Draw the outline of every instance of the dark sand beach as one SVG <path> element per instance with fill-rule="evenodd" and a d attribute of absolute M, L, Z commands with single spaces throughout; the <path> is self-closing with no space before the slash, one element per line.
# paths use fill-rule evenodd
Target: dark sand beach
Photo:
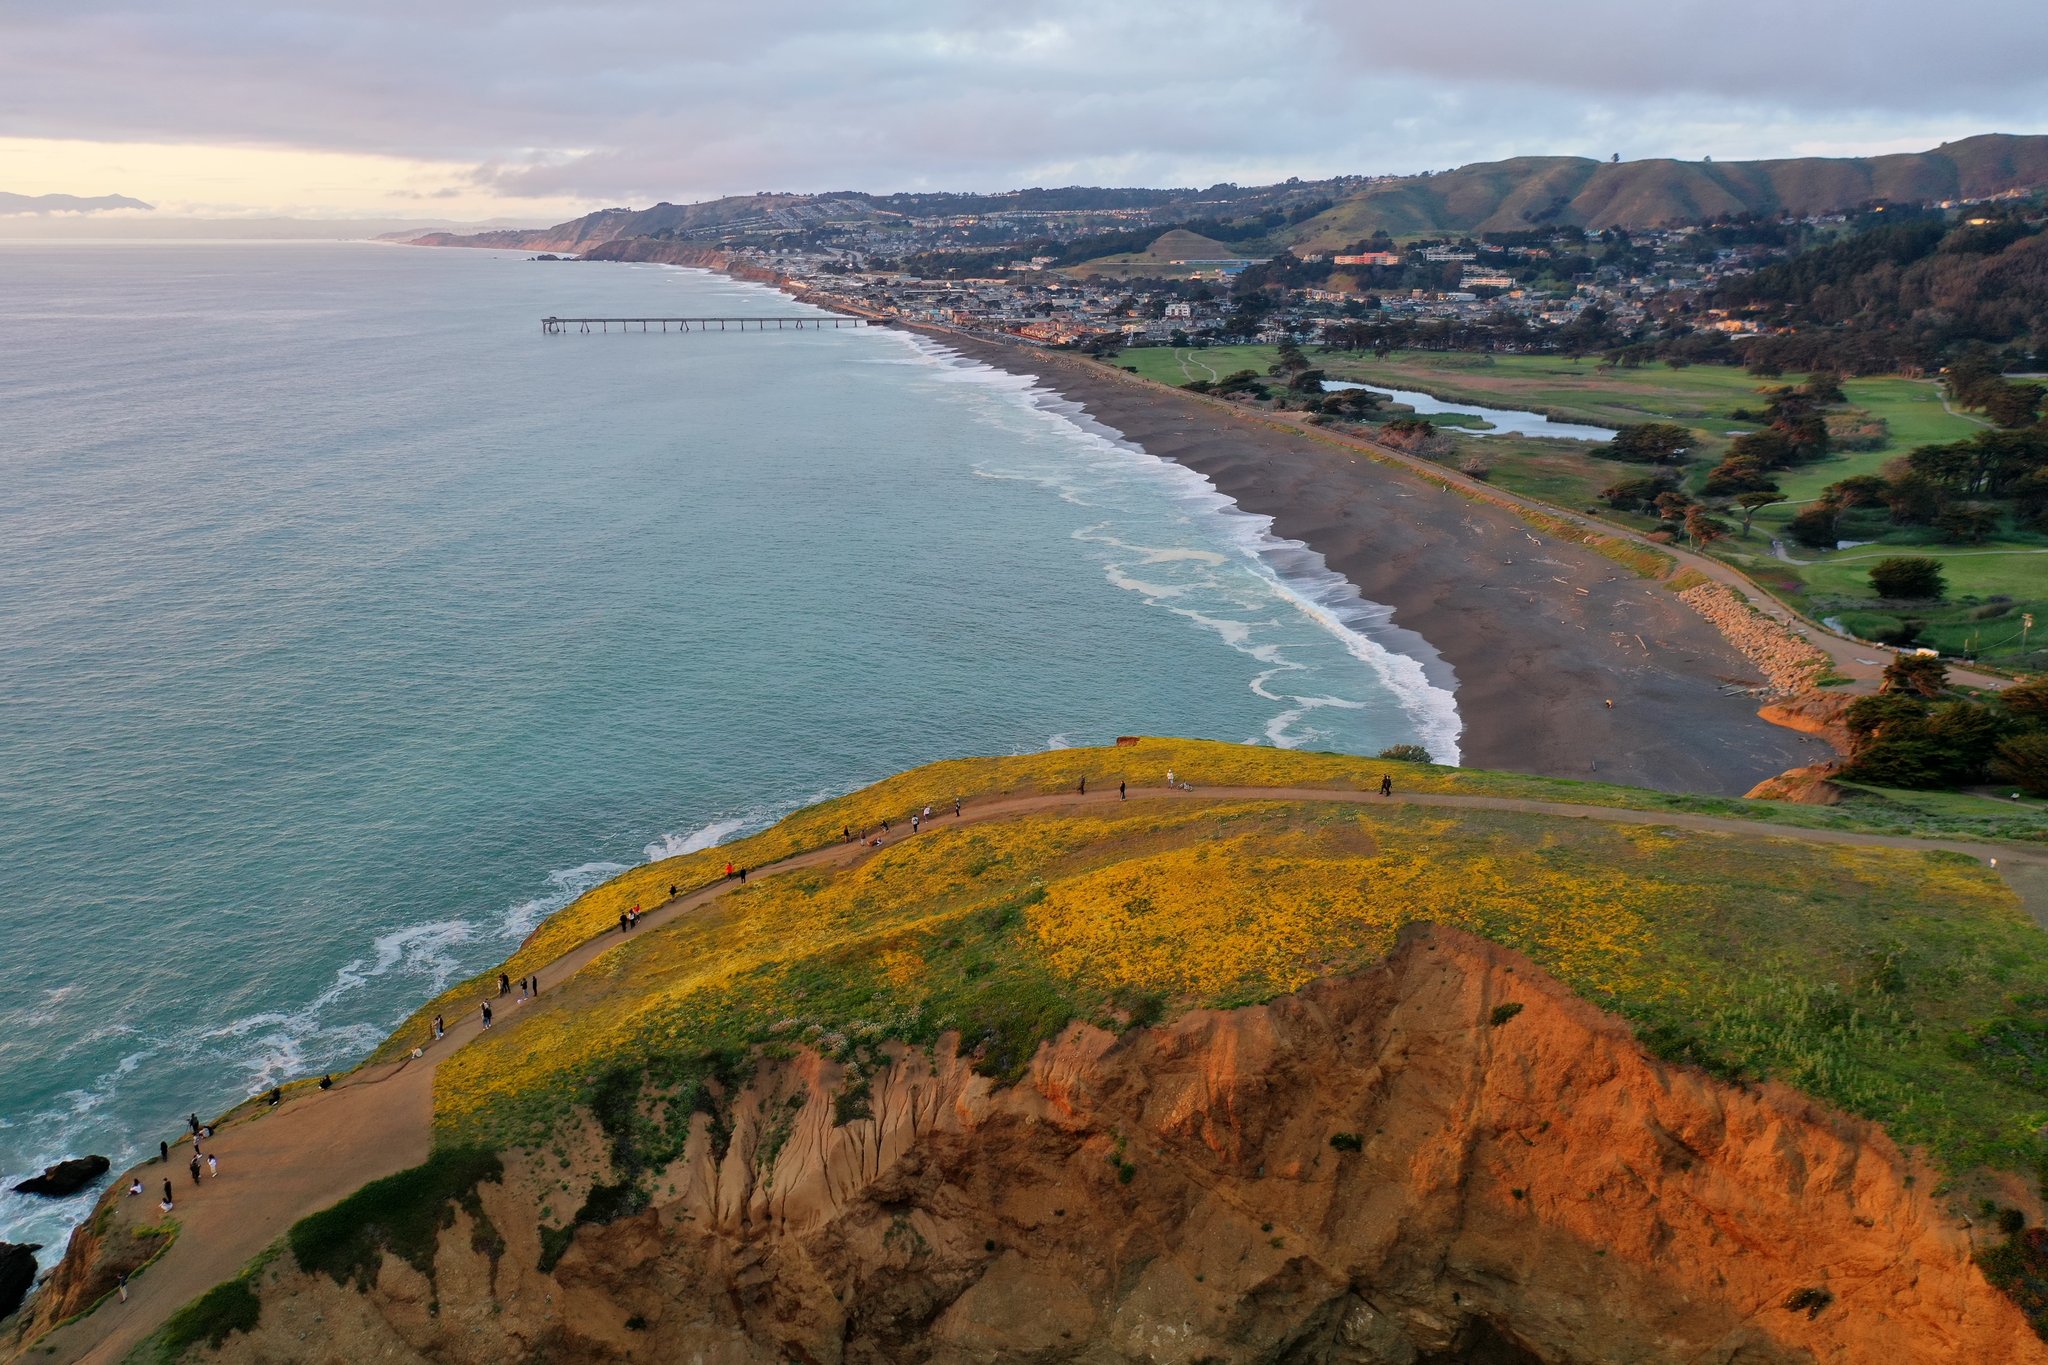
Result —
<path fill-rule="evenodd" d="M 962 355 L 1014 373 L 1031 374 L 1132 443 L 1201 472 L 1244 509 L 1273 517 L 1275 531 L 1315 548 L 1368 599 L 1394 608 L 1394 624 L 1423 636 L 1455 671 L 1463 762 L 1470 766 L 1610 781 L 1676 791 L 1735 794 L 1787 768 L 1833 756 L 1825 743 L 1763 722 L 1755 698 L 1725 688 L 1760 681 L 1756 669 L 1674 594 L 1585 547 L 1544 536 L 1507 509 L 1471 499 L 1302 434 L 1274 429 L 1155 385 L 1140 384 L 1081 356 L 949 333 L 929 334 Z"/>

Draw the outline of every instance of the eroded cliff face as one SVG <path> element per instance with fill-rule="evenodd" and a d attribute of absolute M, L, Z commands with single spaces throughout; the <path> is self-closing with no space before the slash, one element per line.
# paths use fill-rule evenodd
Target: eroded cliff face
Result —
<path fill-rule="evenodd" d="M 835 1122 L 841 1068 L 808 1055 L 764 1067 L 732 1102 L 722 1158 L 708 1116 L 698 1116 L 684 1158 L 652 1180 L 655 1204 L 634 1218 L 581 1229 L 550 1273 L 540 1272 L 542 1208 L 558 1223 L 602 1168 L 544 1155 L 509 1159 L 504 1183 L 480 1187 L 482 1219 L 457 1210 L 428 1277 L 389 1256 L 366 1294 L 276 1263 L 262 1277 L 261 1325 L 220 1352 L 233 1360 L 844 1362 L 1075 1360 L 1185 1362 L 2048 1361 L 2020 1314 L 1974 1270 L 1965 1231 L 1938 1210 L 1906 1159 L 1879 1132 L 1776 1090 L 1742 1090 L 1646 1058 L 1624 1026 L 1575 999 L 1519 956 L 1451 931 L 1414 928 L 1382 968 L 1251 1009 L 1200 1013 L 1119 1036 L 1079 1025 L 1039 1052 L 1025 1081 L 1000 1090 L 949 1049 L 904 1051 L 870 1079 L 872 1117 Z"/>

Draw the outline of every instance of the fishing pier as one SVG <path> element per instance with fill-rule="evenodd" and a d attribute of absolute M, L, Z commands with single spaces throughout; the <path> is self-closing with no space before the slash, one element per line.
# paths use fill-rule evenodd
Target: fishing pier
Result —
<path fill-rule="evenodd" d="M 829 315 L 802 317 L 671 317 L 661 318 L 546 317 L 541 320 L 543 334 L 607 332 L 615 325 L 622 331 L 703 332 L 714 331 L 816 330 L 875 325 L 872 320 L 858 316 Z"/>

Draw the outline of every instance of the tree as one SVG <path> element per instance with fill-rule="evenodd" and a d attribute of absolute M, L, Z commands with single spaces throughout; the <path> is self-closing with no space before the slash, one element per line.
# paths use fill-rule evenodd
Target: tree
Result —
<path fill-rule="evenodd" d="M 1622 480 L 1600 491 L 1599 497 L 1617 510 L 1640 511 L 1652 507 L 1659 495 L 1673 490 L 1673 485 L 1665 475 Z"/>
<path fill-rule="evenodd" d="M 1755 489 L 1743 492 L 1734 499 L 1736 505 L 1742 509 L 1742 523 L 1741 534 L 1746 538 L 1750 533 L 1754 514 L 1763 507 L 1772 505 L 1783 500 L 1783 494 L 1773 487 L 1768 489 Z"/>
<path fill-rule="evenodd" d="M 1978 385 L 1973 395 L 1974 405 L 1982 409 L 1988 418 L 2002 428 L 2019 428 L 2032 425 L 2039 417 L 2043 394 L 2042 386 L 2031 384 L 2015 384 L 1999 378 Z"/>
<path fill-rule="evenodd" d="M 1940 561 L 1925 557 L 1889 557 L 1878 562 L 1868 573 L 1873 590 L 1882 598 L 1897 600 L 1938 600 L 1945 595 L 1945 581 Z"/>
<path fill-rule="evenodd" d="M 1999 699 L 2010 714 L 2030 720 L 2048 722 L 2048 675 L 2035 677 L 2012 685 L 1999 694 Z"/>
<path fill-rule="evenodd" d="M 1683 525 L 1685 533 L 1694 548 L 1699 549 L 1726 534 L 1727 526 L 1707 515 L 1705 509 L 1696 504 L 1686 508 Z"/>
<path fill-rule="evenodd" d="M 1836 508 L 1827 502 L 1816 502 L 1808 505 L 1793 517 L 1787 526 L 1787 533 L 1801 545 L 1816 549 L 1833 549 L 1837 543 L 1836 526 Z"/>
<path fill-rule="evenodd" d="M 1305 369 L 1296 373 L 1289 379 L 1287 387 L 1291 391 L 1299 393 L 1322 394 L 1325 376 L 1324 371 L 1317 369 Z"/>
<path fill-rule="evenodd" d="M 1886 694 L 1894 693 L 1923 698 L 1939 697 L 1949 689 L 1946 665 L 1937 657 L 1926 655 L 1900 655 L 1892 660 L 1884 670 L 1880 691 Z"/>
<path fill-rule="evenodd" d="M 1644 463 L 1672 464 L 1680 462 L 1695 442 L 1692 433 L 1685 427 L 1668 423 L 1639 423 L 1620 427 L 1610 441 L 1596 448 L 1595 453 L 1611 458 Z"/>
<path fill-rule="evenodd" d="M 1996 507 L 1983 503 L 1971 502 L 1951 505 L 1935 519 L 1935 527 L 1954 543 L 1979 543 L 1997 531 L 2000 522 Z"/>
<path fill-rule="evenodd" d="M 1991 772 L 2002 781 L 2011 782 L 2030 794 L 2038 796 L 2048 796 L 2048 733 L 2036 732 L 2012 736 L 1997 745 L 1991 765 Z"/>
<path fill-rule="evenodd" d="M 1678 521 L 1685 517 L 1688 509 L 1693 505 L 1689 497 L 1675 488 L 1657 495 L 1654 501 L 1654 507 L 1660 519 L 1668 521 Z"/>
<path fill-rule="evenodd" d="M 1891 520 L 1898 525 L 1923 525 L 1931 523 L 1943 510 L 1945 499 L 1940 486 L 1925 475 L 1906 467 L 1900 467 L 1895 475 L 1888 479 L 1884 500 L 1889 508 Z M 1890 470 L 1902 462 L 1894 462 L 1886 468 Z"/>
<path fill-rule="evenodd" d="M 1710 471 L 1703 485 L 1702 492 L 1712 498 L 1742 493 L 1767 492 L 1776 497 L 1779 493 L 1779 486 L 1755 461 L 1731 455 Z"/>
<path fill-rule="evenodd" d="M 1819 370 L 1811 373 L 1802 388 L 1804 395 L 1814 403 L 1822 405 L 1840 404 L 1846 401 L 1839 374 L 1833 371 Z"/>
<path fill-rule="evenodd" d="M 1838 481 L 1822 490 L 1822 502 L 1832 507 L 1835 538 L 1840 540 L 1840 524 L 1842 516 L 1857 506 L 1873 504 L 1880 500 L 1888 487 L 1886 479 L 1873 475 L 1858 475 Z"/>
<path fill-rule="evenodd" d="M 1422 746 L 1410 743 L 1391 746 L 1381 751 L 1378 757 L 1384 760 L 1415 763 L 1429 763 L 1433 761 L 1428 750 Z"/>

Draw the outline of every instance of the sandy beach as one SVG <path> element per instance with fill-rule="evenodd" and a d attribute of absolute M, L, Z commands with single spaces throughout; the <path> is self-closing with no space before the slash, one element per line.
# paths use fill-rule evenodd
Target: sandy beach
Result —
<path fill-rule="evenodd" d="M 1786 768 L 1833 756 L 1825 743 L 1769 724 L 1756 715 L 1757 700 L 1728 688 L 1760 681 L 1756 668 L 1675 595 L 1585 547 L 1544 536 L 1507 509 L 1476 501 L 1329 444 L 1234 416 L 1210 403 L 1129 379 L 1085 357 L 988 339 L 932 331 L 932 337 L 966 357 L 1038 379 L 1130 442 L 1201 472 L 1244 509 L 1273 517 L 1275 533 L 1309 544 L 1370 600 L 1394 608 L 1394 625 L 1421 635 L 1455 671 L 1464 763 L 1470 766 L 1619 782 L 1666 790 L 1735 794 Z"/>

